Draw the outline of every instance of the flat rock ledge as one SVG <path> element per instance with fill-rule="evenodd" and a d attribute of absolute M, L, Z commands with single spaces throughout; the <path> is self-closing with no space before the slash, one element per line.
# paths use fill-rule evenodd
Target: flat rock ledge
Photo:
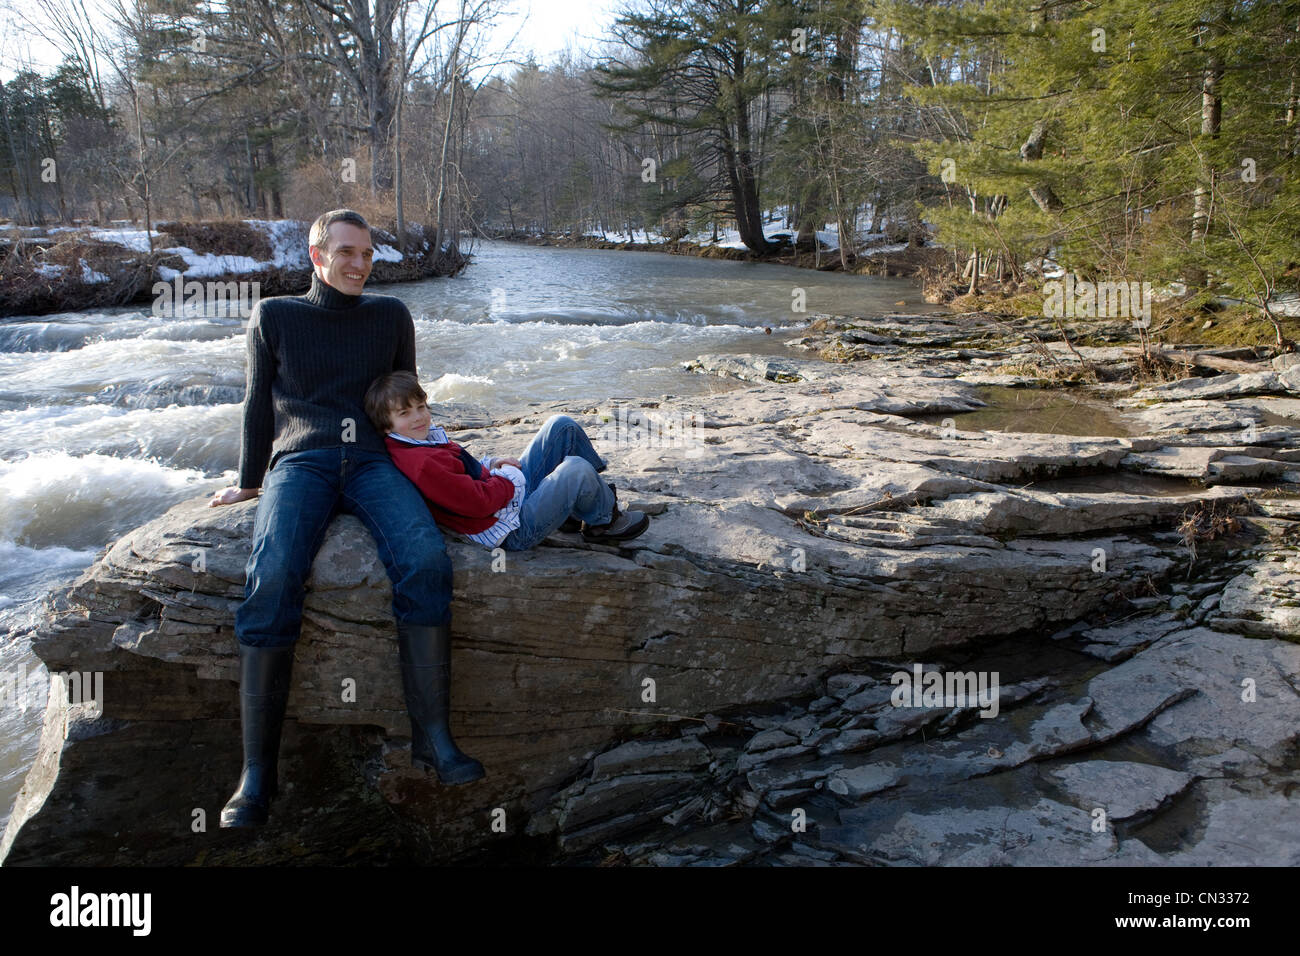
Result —
<path fill-rule="evenodd" d="M 238 778 L 237 656 L 233 629 L 257 501 L 215 510 L 196 498 L 121 538 L 72 586 L 54 594 L 31 643 L 51 671 L 104 674 L 99 708 L 52 691 L 39 752 L 0 843 L 5 865 L 360 863 L 496 859 L 543 861 L 604 847 L 648 824 L 693 833 L 722 811 L 718 786 L 746 820 L 699 832 L 725 848 L 741 828 L 753 852 L 617 851 L 650 862 L 741 862 L 770 853 L 798 862 L 1008 862 L 976 847 L 995 814 L 969 805 L 957 819 L 898 798 L 1111 740 L 1210 690 L 1190 676 L 1162 680 L 1136 703 L 1126 691 L 1089 686 L 1155 649 L 1209 645 L 1220 591 L 1226 628 L 1267 637 L 1248 641 L 1294 679 L 1296 622 L 1274 569 L 1294 518 L 1285 502 L 1261 513 L 1257 489 L 1225 484 L 1154 496 L 1123 490 L 1125 478 L 1161 472 L 1141 457 L 1175 438 L 1105 438 L 959 431 L 906 416 L 972 410 L 982 404 L 974 385 L 928 366 L 864 361 L 705 398 L 618 402 L 598 407 L 535 406 L 515 421 L 455 433 L 475 449 L 516 453 L 550 413 L 572 413 L 596 440 L 625 503 L 654 515 L 649 532 L 622 548 L 595 546 L 559 533 L 529 554 L 497 554 L 448 536 L 455 573 L 453 723 L 459 743 L 488 768 L 485 781 L 450 789 L 411 766 L 387 576 L 364 526 L 348 515 L 335 520 L 313 566 L 296 660 L 272 823 L 258 832 L 220 831 L 216 816 Z M 1074 681 L 1031 674 L 1010 690 L 1000 719 L 888 707 L 881 673 L 994 649 L 1009 638 L 1088 662 Z M 1242 516 L 1236 529 L 1258 549 L 1180 610 L 1199 615 L 1182 634 L 1111 622 L 1152 608 L 1174 571 L 1185 583 L 1191 555 L 1173 527 L 1205 510 Z M 1118 779 L 1085 765 L 1036 779 L 1047 795 L 1017 804 L 1028 834 L 1071 800 L 1115 800 L 1130 817 L 1177 799 L 1202 768 L 1124 766 Z M 822 844 L 775 839 L 804 785 L 857 806 L 876 793 L 893 794 L 879 813 L 826 819 Z M 930 735 L 971 725 L 980 735 L 923 772 L 910 767 Z M 1109 474 L 1118 491 L 1052 491 L 1056 477 Z M 1279 754 L 1294 743 L 1294 723 L 1272 731 Z M 970 852 L 926 850 L 952 837 Z M 1164 676 L 1173 664 L 1149 657 L 1148 670 Z M 1114 853 L 1088 851 L 1082 862 L 1113 860 Z M 784 715 L 755 725 L 774 706 Z M 1283 428 L 1270 447 L 1291 444 Z"/>

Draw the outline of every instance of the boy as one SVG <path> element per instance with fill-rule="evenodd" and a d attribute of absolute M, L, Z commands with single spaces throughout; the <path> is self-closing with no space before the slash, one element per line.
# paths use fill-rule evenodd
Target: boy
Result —
<path fill-rule="evenodd" d="M 521 552 L 535 546 L 556 530 L 581 530 L 586 541 L 611 542 L 634 539 L 648 528 L 649 516 L 637 511 L 623 512 L 617 505 L 613 484 L 606 484 L 597 477 L 608 465 L 598 456 L 580 425 L 568 416 L 551 416 L 532 440 L 521 458 L 486 458 L 477 460 L 432 423 L 426 395 L 413 372 L 399 371 L 376 378 L 365 395 L 366 413 L 383 436 L 395 465 L 422 492 L 437 523 L 488 547 Z"/>

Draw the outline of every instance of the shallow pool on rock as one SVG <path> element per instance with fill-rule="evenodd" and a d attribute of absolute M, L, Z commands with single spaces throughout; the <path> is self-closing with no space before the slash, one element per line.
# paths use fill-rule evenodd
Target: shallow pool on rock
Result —
<path fill-rule="evenodd" d="M 938 425 L 950 417 L 959 431 L 994 431 L 1106 437 L 1126 437 L 1137 433 L 1123 421 L 1116 409 L 1099 399 L 1068 390 L 1049 390 L 988 385 L 977 387 L 977 396 L 987 406 L 971 412 L 930 414 L 911 416 L 917 421 Z"/>

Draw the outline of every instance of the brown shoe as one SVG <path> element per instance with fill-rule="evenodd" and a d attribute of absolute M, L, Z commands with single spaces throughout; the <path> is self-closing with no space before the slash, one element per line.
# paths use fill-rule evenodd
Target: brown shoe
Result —
<path fill-rule="evenodd" d="M 622 512 L 619 507 L 614 485 L 609 483 L 610 490 L 616 494 L 610 521 L 602 525 L 589 525 L 584 522 L 582 532 L 584 539 L 590 542 L 606 542 L 630 540 L 640 535 L 649 527 L 649 516 L 639 511 Z"/>

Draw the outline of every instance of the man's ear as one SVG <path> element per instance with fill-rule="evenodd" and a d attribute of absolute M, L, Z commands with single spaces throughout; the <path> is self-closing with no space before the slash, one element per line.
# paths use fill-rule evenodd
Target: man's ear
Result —
<path fill-rule="evenodd" d="M 325 267 L 326 263 L 323 261 L 323 257 L 320 248 L 314 245 L 309 245 L 309 257 L 311 262 L 315 265 Z"/>

